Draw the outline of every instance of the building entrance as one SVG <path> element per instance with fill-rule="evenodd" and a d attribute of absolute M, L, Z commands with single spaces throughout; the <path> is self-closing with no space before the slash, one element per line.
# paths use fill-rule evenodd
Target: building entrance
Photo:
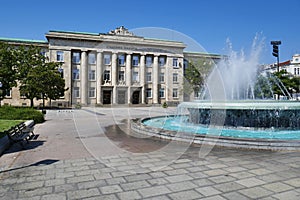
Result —
<path fill-rule="evenodd" d="M 140 95 L 140 91 L 134 91 L 132 95 L 132 104 L 139 104 Z"/>
<path fill-rule="evenodd" d="M 103 91 L 103 104 L 111 104 L 111 98 L 112 94 L 111 96 L 112 92 L 113 91 Z"/>
<path fill-rule="evenodd" d="M 118 91 L 118 104 L 125 104 L 125 100 L 126 98 L 125 97 L 126 91 Z"/>

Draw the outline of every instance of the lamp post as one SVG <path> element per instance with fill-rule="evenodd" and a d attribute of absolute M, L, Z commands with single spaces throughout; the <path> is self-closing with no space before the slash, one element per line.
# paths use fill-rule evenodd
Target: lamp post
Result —
<path fill-rule="evenodd" d="M 279 72 L 279 45 L 281 45 L 281 41 L 271 41 L 271 45 L 273 45 L 273 50 L 272 55 L 275 57 L 277 57 L 277 72 Z"/>

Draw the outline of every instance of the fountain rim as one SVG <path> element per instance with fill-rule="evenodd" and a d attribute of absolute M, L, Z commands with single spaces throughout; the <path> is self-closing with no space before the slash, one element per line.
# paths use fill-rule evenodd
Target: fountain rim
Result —
<path fill-rule="evenodd" d="M 187 102 L 183 102 L 179 104 L 179 108 L 192 108 L 213 109 L 218 109 L 222 110 L 233 109 L 239 110 L 237 109 L 246 110 L 279 110 L 283 109 L 288 110 L 300 110 L 300 102 L 292 100 L 288 101 L 278 100 L 235 100 L 219 101 L 201 100 L 197 100 L 195 101 Z"/>
<path fill-rule="evenodd" d="M 143 121 L 156 118 L 167 117 L 165 116 L 157 116 L 155 117 L 151 117 L 131 119 L 130 122 L 130 128 L 135 132 L 144 135 L 166 140 L 175 140 L 181 142 L 186 142 L 198 145 L 211 145 L 221 147 L 225 147 L 247 149 L 260 150 L 283 151 L 300 151 L 300 140 L 282 140 L 276 139 L 254 138 L 239 138 L 223 136 L 208 135 L 202 134 L 196 134 L 185 132 L 181 132 L 177 135 L 178 131 L 173 131 L 155 127 L 144 125 Z M 193 138 L 191 142 L 191 137 Z"/>

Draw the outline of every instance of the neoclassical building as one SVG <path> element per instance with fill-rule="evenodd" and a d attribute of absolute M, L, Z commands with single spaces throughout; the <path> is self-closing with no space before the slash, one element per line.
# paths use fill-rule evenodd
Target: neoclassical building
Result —
<path fill-rule="evenodd" d="M 59 70 L 65 80 L 67 90 L 64 96 L 57 100 L 51 102 L 51 106 L 68 107 L 77 104 L 85 106 L 92 105 L 103 105 L 108 104 L 112 105 L 123 104 L 159 104 L 166 102 L 169 104 L 177 104 L 183 101 L 185 96 L 183 89 L 184 70 L 187 65 L 189 58 L 201 58 L 217 60 L 221 58 L 220 55 L 197 52 L 190 53 L 183 50 L 187 47 L 183 42 L 158 39 L 152 39 L 134 35 L 122 26 L 105 34 L 99 33 L 72 32 L 66 31 L 49 31 L 46 35 L 47 41 L 23 40 L 4 38 L 0 38 L 0 41 L 5 41 L 15 45 L 36 45 L 42 47 L 43 51 L 50 61 L 60 62 L 62 64 Z M 23 98 L 19 93 L 18 88 L 13 88 L 10 94 L 3 100 L 2 104 L 6 104 L 22 106 L 29 105 L 29 101 Z M 41 102 L 36 101 L 35 104 Z"/>

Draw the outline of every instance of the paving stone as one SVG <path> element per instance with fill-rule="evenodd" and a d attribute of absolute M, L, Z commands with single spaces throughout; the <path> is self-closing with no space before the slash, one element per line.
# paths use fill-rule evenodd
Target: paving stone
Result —
<path fill-rule="evenodd" d="M 99 190 L 96 188 L 92 188 L 88 189 L 72 191 L 67 192 L 67 198 L 70 199 L 79 199 L 95 196 L 99 196 L 100 194 Z"/>
<path fill-rule="evenodd" d="M 106 186 L 107 185 L 105 181 L 106 180 L 96 180 L 92 181 L 88 181 L 82 182 L 77 183 L 78 190 L 79 189 L 85 189 L 94 188 L 98 188 L 104 186 Z"/>
<path fill-rule="evenodd" d="M 54 187 L 54 193 L 58 193 L 72 191 L 78 190 L 78 189 L 75 184 L 65 184 L 63 185 L 59 185 Z"/>
<path fill-rule="evenodd" d="M 104 180 L 106 181 L 108 185 L 114 185 L 124 183 L 126 183 L 126 179 L 125 181 L 124 177 L 118 177 L 114 178 L 109 178 Z"/>
<path fill-rule="evenodd" d="M 200 199 L 202 196 L 202 195 L 193 190 L 186 190 L 188 191 L 183 191 L 174 193 L 167 195 L 173 200 L 180 200 L 184 199 L 185 200 Z"/>
<path fill-rule="evenodd" d="M 192 182 L 201 187 L 203 186 L 214 185 L 212 184 L 216 184 L 211 181 L 207 179 L 195 179 L 197 180 L 193 180 Z"/>
<path fill-rule="evenodd" d="M 166 184 L 169 182 L 164 178 L 155 178 L 153 179 L 146 180 L 153 186 Z"/>
<path fill-rule="evenodd" d="M 99 173 L 95 173 L 94 176 L 96 180 L 97 180 L 112 178 L 111 174 L 109 173 L 105 173 L 97 172 Z"/>
<path fill-rule="evenodd" d="M 138 190 L 138 191 L 142 196 L 144 198 L 150 197 L 157 196 L 169 193 L 171 193 L 171 189 L 170 191 L 166 186 L 156 186 L 147 188 L 139 189 Z"/>
<path fill-rule="evenodd" d="M 51 180 L 46 180 L 45 182 L 45 186 L 50 186 L 61 185 L 65 184 L 65 179 L 49 179 Z"/>
<path fill-rule="evenodd" d="M 285 191 L 287 192 L 278 193 L 272 196 L 279 199 L 295 200 L 299 200 L 300 198 L 300 194 L 294 191 Z"/>
<path fill-rule="evenodd" d="M 218 190 L 219 190 L 223 192 L 228 192 L 238 190 L 243 188 L 245 187 L 237 183 L 233 182 L 227 182 L 229 183 L 225 183 L 214 185 L 214 187 Z"/>
<path fill-rule="evenodd" d="M 236 181 L 236 183 L 237 183 L 247 187 L 251 187 L 260 185 L 265 184 L 265 182 L 261 180 L 254 177 L 249 178 L 243 179 Z"/>
<path fill-rule="evenodd" d="M 207 186 L 205 187 L 197 188 L 196 190 L 204 196 L 210 196 L 220 194 L 221 192 L 211 186 Z"/>
<path fill-rule="evenodd" d="M 170 182 L 172 183 L 185 181 L 194 179 L 190 176 L 185 174 L 181 175 L 179 175 L 167 176 L 166 179 Z"/>
<path fill-rule="evenodd" d="M 66 182 L 69 183 L 78 183 L 82 182 L 95 180 L 94 176 L 90 175 L 86 175 L 84 176 L 78 176 L 67 178 L 66 177 Z"/>
<path fill-rule="evenodd" d="M 201 198 L 201 200 L 226 200 L 226 199 L 219 195 L 214 196 L 209 197 Z"/>
<path fill-rule="evenodd" d="M 191 182 L 187 181 L 183 182 L 181 182 L 169 184 L 164 185 L 174 192 L 178 192 L 179 191 L 192 189 L 197 187 L 197 185 Z"/>
<path fill-rule="evenodd" d="M 229 172 L 239 172 L 247 170 L 247 169 L 244 168 L 239 166 L 235 166 L 231 167 L 223 168 L 223 170 L 225 170 Z"/>
<path fill-rule="evenodd" d="M 151 179 L 151 176 L 147 174 L 138 174 L 134 175 L 130 175 L 125 177 L 126 180 L 130 182 L 136 181 L 143 180 Z"/>
<path fill-rule="evenodd" d="M 228 174 L 228 172 L 224 170 L 220 169 L 213 169 L 211 170 L 207 170 L 202 172 L 206 174 L 209 176 L 216 176 Z"/>
<path fill-rule="evenodd" d="M 243 172 L 229 173 L 229 176 L 236 177 L 234 178 L 242 179 L 252 177 L 256 176 L 255 175 L 251 173 L 244 171 Z"/>
<path fill-rule="evenodd" d="M 266 197 L 272 194 L 272 192 L 261 187 L 252 187 L 254 188 L 249 188 L 241 190 L 239 192 L 246 196 L 250 198 L 257 199 L 264 197 Z"/>
<path fill-rule="evenodd" d="M 277 183 L 272 183 L 261 186 L 267 189 L 277 193 L 285 191 L 294 189 L 294 188 L 286 184 L 279 182 L 275 182 Z"/>
<path fill-rule="evenodd" d="M 234 192 L 224 193 L 221 195 L 223 196 L 229 200 L 249 200 L 249 197 L 247 197 L 235 191 Z"/>
<path fill-rule="evenodd" d="M 120 200 L 115 194 L 112 194 L 108 195 L 104 195 L 92 197 L 86 198 L 83 199 L 86 200 Z"/>
<path fill-rule="evenodd" d="M 261 168 L 257 169 L 249 170 L 248 172 L 258 175 L 263 175 L 267 174 L 272 173 L 272 171 L 267 169 Z"/>
<path fill-rule="evenodd" d="M 226 176 L 222 175 L 221 176 L 217 176 L 209 178 L 208 179 L 216 183 L 223 183 L 236 180 L 236 179 L 230 176 Z"/>
<path fill-rule="evenodd" d="M 142 188 L 148 187 L 152 186 L 149 183 L 144 180 L 143 181 L 139 181 L 127 183 L 124 183 L 120 185 L 121 187 L 121 189 L 122 187 L 124 191 L 134 190 Z"/>
<path fill-rule="evenodd" d="M 139 192 L 133 191 L 130 191 L 126 192 L 118 193 L 117 196 L 122 200 L 131 200 L 140 199 L 141 197 L 142 196 L 137 193 Z"/>
<path fill-rule="evenodd" d="M 67 199 L 66 194 L 62 193 L 58 194 L 53 194 L 43 195 L 41 198 L 41 200 L 65 200 Z"/>
<path fill-rule="evenodd" d="M 121 192 L 123 191 L 119 185 L 113 185 L 109 186 L 104 186 L 99 188 L 102 194 L 109 194 Z"/>
<path fill-rule="evenodd" d="M 289 180 L 283 182 L 286 183 L 294 187 L 300 187 L 300 178 L 295 178 L 293 179 L 291 179 Z"/>
<path fill-rule="evenodd" d="M 28 190 L 33 189 L 40 188 L 44 186 L 44 181 L 35 181 L 33 182 L 29 182 L 20 184 L 16 184 L 13 186 L 13 190 Z"/>
<path fill-rule="evenodd" d="M 168 175 L 175 175 L 184 174 L 188 173 L 188 171 L 184 169 L 176 169 L 172 170 L 168 170 L 163 172 L 166 173 Z"/>
<path fill-rule="evenodd" d="M 40 188 L 26 190 L 23 190 L 19 191 L 19 198 L 29 197 L 38 196 L 49 194 L 53 193 L 53 188 L 51 187 L 44 187 Z"/>

